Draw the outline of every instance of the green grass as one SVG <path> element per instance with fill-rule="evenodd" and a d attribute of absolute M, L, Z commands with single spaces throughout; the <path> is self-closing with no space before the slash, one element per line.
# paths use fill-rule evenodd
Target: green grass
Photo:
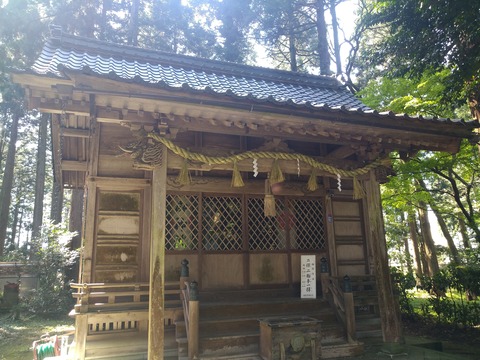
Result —
<path fill-rule="evenodd" d="M 48 333 L 51 335 L 63 335 L 74 331 L 74 321 L 66 316 L 53 318 L 49 319 L 36 316 L 21 316 L 19 320 L 13 320 L 10 314 L 0 313 L 0 360 L 24 360 L 33 358 L 32 345 L 33 341 L 38 340 L 44 334 Z"/>

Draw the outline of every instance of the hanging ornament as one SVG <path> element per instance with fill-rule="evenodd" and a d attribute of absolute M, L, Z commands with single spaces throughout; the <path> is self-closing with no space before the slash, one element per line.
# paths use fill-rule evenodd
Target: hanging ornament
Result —
<path fill-rule="evenodd" d="M 258 160 L 257 158 L 253 158 L 253 173 L 254 177 L 257 177 L 259 173 L 258 170 Z"/>
<path fill-rule="evenodd" d="M 300 166 L 300 161 L 297 157 L 296 162 L 297 160 L 297 176 L 300 177 L 300 169 L 301 171 Z"/>
<path fill-rule="evenodd" d="M 279 164 L 278 159 L 274 159 L 270 175 L 270 184 L 273 185 L 284 181 L 285 179 Z"/>
<path fill-rule="evenodd" d="M 182 166 L 176 181 L 181 185 L 190 185 L 192 181 L 191 178 L 188 167 L 188 162 L 185 158 L 182 165 Z"/>
<path fill-rule="evenodd" d="M 234 187 L 242 187 L 244 186 L 244 182 L 241 175 L 240 171 L 238 169 L 237 163 L 238 162 L 234 161 L 233 168 L 231 186 Z"/>
<path fill-rule="evenodd" d="M 317 176 L 317 169 L 315 168 L 313 168 L 307 184 L 307 189 L 310 191 L 315 191 L 318 189 Z"/>
<path fill-rule="evenodd" d="M 338 172 L 337 174 L 337 188 L 340 192 L 342 191 L 341 176 Z"/>
<path fill-rule="evenodd" d="M 264 208 L 264 213 L 265 217 L 275 217 L 276 215 L 276 205 L 275 198 L 271 191 L 270 183 L 269 179 L 265 179 L 265 187 Z"/>

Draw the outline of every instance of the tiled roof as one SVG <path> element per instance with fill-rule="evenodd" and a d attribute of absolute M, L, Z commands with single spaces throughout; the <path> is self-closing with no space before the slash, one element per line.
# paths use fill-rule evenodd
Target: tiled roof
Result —
<path fill-rule="evenodd" d="M 107 43 L 94 40 L 62 35 L 61 39 L 53 39 L 47 42 L 32 69 L 37 74 L 59 77 L 65 77 L 63 70 L 79 71 L 124 81 L 142 83 L 146 85 L 180 89 L 187 89 L 250 99 L 260 101 L 268 101 L 299 106 L 337 108 L 365 111 L 371 110 L 334 78 L 304 74 L 203 59 Z"/>

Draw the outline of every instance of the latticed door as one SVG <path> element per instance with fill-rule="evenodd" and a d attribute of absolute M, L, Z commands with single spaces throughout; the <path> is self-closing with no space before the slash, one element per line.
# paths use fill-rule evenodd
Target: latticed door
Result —
<path fill-rule="evenodd" d="M 182 194 L 169 193 L 166 200 L 166 248 L 169 254 L 185 254 L 211 287 L 229 284 L 242 287 L 249 284 L 286 283 L 293 277 L 287 273 L 292 266 L 289 262 L 296 261 L 288 254 L 297 254 L 295 260 L 301 254 L 308 254 L 324 252 L 327 245 L 324 224 L 323 200 L 316 198 L 276 197 L 276 217 L 267 217 L 264 213 L 264 196 L 257 196 L 210 194 L 199 193 L 191 194 Z M 218 273 L 217 278 L 213 277 L 212 272 Z"/>

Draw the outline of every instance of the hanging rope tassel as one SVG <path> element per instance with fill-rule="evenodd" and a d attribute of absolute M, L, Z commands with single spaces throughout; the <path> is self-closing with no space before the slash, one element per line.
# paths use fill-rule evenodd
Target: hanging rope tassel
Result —
<path fill-rule="evenodd" d="M 363 187 L 361 183 L 357 178 L 355 175 L 353 178 L 353 199 L 357 200 L 360 199 L 364 198 L 366 195 L 365 189 Z"/>
<path fill-rule="evenodd" d="M 233 168 L 232 179 L 231 183 L 231 187 L 242 187 L 244 186 L 244 182 L 240 172 L 238 169 L 237 163 L 238 162 L 234 161 Z"/>
<path fill-rule="evenodd" d="M 273 163 L 270 175 L 270 183 L 271 185 L 282 182 L 285 180 L 284 176 L 278 162 L 278 159 L 275 159 Z"/>
<path fill-rule="evenodd" d="M 191 183 L 191 178 L 188 167 L 188 161 L 185 159 L 183 163 L 182 167 L 179 174 L 177 178 L 177 182 L 181 185 L 190 185 Z"/>
<path fill-rule="evenodd" d="M 265 180 L 265 188 L 264 209 L 264 215 L 267 217 L 275 217 L 276 215 L 276 205 L 274 196 L 271 192 L 270 184 L 269 179 Z"/>
<path fill-rule="evenodd" d="M 318 189 L 317 176 L 317 169 L 315 168 L 313 168 L 308 181 L 307 185 L 307 189 L 312 192 L 317 190 Z"/>

